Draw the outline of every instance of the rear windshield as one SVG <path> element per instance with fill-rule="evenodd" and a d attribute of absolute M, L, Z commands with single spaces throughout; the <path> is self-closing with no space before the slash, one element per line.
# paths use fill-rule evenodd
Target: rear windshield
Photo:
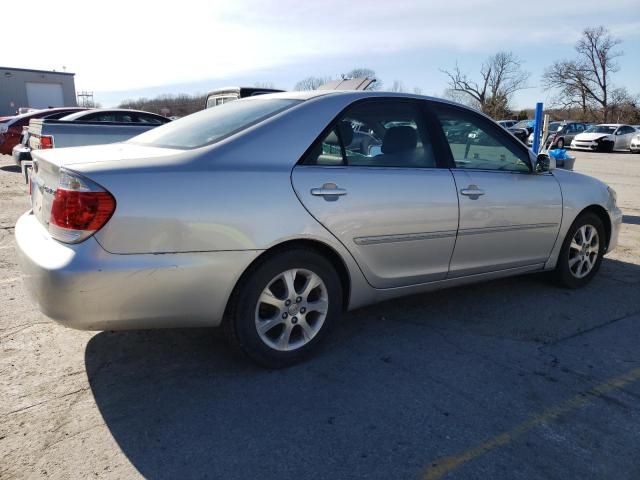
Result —
<path fill-rule="evenodd" d="M 130 143 L 170 148 L 189 149 L 201 147 L 223 139 L 279 113 L 302 101 L 289 99 L 269 99 L 263 98 L 251 98 L 225 103 L 217 107 L 201 111 L 153 129 L 130 139 Z"/>
<path fill-rule="evenodd" d="M 534 121 L 532 120 L 522 120 L 514 125 L 513 128 L 523 129 L 524 128 L 533 128 Z"/>

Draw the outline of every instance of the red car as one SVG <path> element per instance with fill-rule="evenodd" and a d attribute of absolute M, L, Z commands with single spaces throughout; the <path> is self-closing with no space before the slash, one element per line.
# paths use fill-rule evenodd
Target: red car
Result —
<path fill-rule="evenodd" d="M 19 143 L 22 135 L 23 126 L 28 126 L 31 119 L 45 118 L 54 119 L 62 117 L 77 111 L 86 110 L 86 108 L 78 107 L 61 107 L 41 110 L 11 117 L 0 117 L 0 154 L 11 155 L 13 147 Z"/>

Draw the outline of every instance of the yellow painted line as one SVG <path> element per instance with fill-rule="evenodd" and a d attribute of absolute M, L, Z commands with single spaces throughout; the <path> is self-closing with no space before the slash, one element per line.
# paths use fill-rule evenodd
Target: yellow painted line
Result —
<path fill-rule="evenodd" d="M 573 397 L 561 404 L 537 414 L 510 430 L 493 437 L 474 447 L 455 455 L 441 458 L 434 461 L 424 469 L 422 479 L 427 480 L 435 480 L 440 478 L 466 463 L 474 460 L 489 452 L 512 442 L 531 430 L 572 411 L 593 403 L 594 399 L 605 395 L 612 391 L 622 388 L 631 383 L 640 380 L 640 368 L 636 368 L 620 376 L 616 377 Z"/>

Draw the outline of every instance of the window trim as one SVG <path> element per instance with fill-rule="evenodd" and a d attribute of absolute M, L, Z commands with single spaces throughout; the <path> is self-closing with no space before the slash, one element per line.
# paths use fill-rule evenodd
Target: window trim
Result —
<path fill-rule="evenodd" d="M 507 131 L 488 117 L 469 108 L 461 107 L 444 102 L 440 102 L 435 100 L 425 100 L 429 110 L 436 122 L 436 126 L 444 149 L 442 153 L 443 157 L 448 160 L 449 169 L 463 171 L 473 171 L 490 172 L 512 174 L 530 174 L 534 173 L 529 150 Z M 438 118 L 437 111 L 440 108 L 448 109 L 457 112 L 462 112 L 476 119 L 480 122 L 480 126 L 488 125 L 491 132 L 495 134 L 497 140 L 504 140 L 507 145 L 511 145 L 514 148 L 505 147 L 511 150 L 520 150 L 526 156 L 526 164 L 529 170 L 528 172 L 522 171 L 473 168 L 462 168 L 456 165 L 452 152 L 441 124 Z"/>
<path fill-rule="evenodd" d="M 392 168 L 396 169 L 429 170 L 450 168 L 450 164 L 443 159 L 447 158 L 442 156 L 441 145 L 437 145 L 439 133 L 441 134 L 441 128 L 434 114 L 428 110 L 423 99 L 404 97 L 368 97 L 355 100 L 342 109 L 329 123 L 316 138 L 305 151 L 296 164 L 296 166 L 303 166 L 327 168 L 387 169 Z M 436 163 L 435 167 L 413 167 L 391 166 L 357 165 L 349 165 L 347 161 L 346 150 L 337 124 L 351 109 L 367 103 L 405 103 L 414 105 L 423 125 L 422 135 L 430 139 Z M 334 128 L 339 139 L 343 157 L 341 165 L 319 165 L 309 162 L 310 155 Z"/>

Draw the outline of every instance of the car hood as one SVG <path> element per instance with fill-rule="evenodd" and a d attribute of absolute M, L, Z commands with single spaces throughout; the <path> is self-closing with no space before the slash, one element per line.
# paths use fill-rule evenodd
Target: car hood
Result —
<path fill-rule="evenodd" d="M 612 136 L 611 134 L 601 133 L 582 133 L 574 137 L 575 140 L 582 141 L 591 141 L 603 138 Z"/>

